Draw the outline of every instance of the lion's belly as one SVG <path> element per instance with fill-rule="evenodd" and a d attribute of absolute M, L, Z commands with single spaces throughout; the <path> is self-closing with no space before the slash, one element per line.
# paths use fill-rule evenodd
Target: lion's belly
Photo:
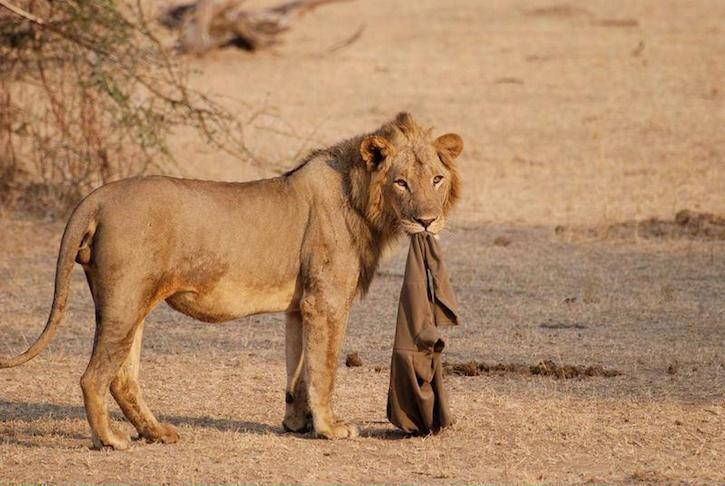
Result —
<path fill-rule="evenodd" d="M 227 284 L 221 284 L 206 292 L 186 291 L 176 293 L 165 300 L 175 310 L 205 322 L 220 322 L 254 314 L 285 311 L 292 306 L 294 298 L 296 285 L 294 280 L 285 284 L 266 288 L 262 287 L 254 288 L 246 286 Z"/>

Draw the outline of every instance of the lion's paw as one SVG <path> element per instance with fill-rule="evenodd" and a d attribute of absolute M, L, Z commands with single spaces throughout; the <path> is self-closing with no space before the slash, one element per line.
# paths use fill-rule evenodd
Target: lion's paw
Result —
<path fill-rule="evenodd" d="M 150 442 L 162 443 L 167 444 L 171 444 L 175 443 L 179 440 L 180 436 L 176 430 L 172 425 L 168 424 L 160 424 L 153 432 L 149 433 L 144 433 L 143 438 Z"/>
<path fill-rule="evenodd" d="M 159 437 L 160 442 L 167 444 L 172 444 L 178 442 L 180 437 L 174 426 L 167 424 L 162 424 L 161 426 L 162 432 Z"/>
<path fill-rule="evenodd" d="M 130 446 L 129 440 L 113 432 L 109 432 L 104 438 L 100 438 L 95 434 L 92 435 L 93 448 L 98 450 L 111 449 L 119 451 L 122 450 L 127 450 Z"/>
<path fill-rule="evenodd" d="M 359 429 L 357 425 L 345 422 L 338 422 L 327 428 L 316 431 L 318 437 L 326 439 L 353 439 L 359 437 Z"/>

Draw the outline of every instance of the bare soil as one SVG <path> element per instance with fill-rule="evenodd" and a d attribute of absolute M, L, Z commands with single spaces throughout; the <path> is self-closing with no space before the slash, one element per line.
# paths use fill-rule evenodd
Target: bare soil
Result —
<path fill-rule="evenodd" d="M 148 319 L 142 358 L 143 392 L 158 417 L 177 426 L 182 440 L 173 446 L 136 442 L 128 452 L 93 451 L 78 385 L 93 342 L 93 305 L 81 271 L 75 271 L 67 316 L 49 349 L 25 366 L 0 371 L 0 482 L 173 483 L 210 482 L 291 483 L 725 483 L 725 240 L 693 227 L 719 230 L 725 211 L 724 151 L 725 5 L 717 0 L 616 2 L 450 1 L 357 0 L 328 6 L 300 20 L 277 49 L 252 55 L 232 48 L 189 60 L 199 71 L 193 82 L 210 94 L 223 95 L 249 123 L 246 140 L 265 166 L 243 164 L 179 132 L 175 140 L 181 176 L 230 180 L 267 176 L 291 166 L 308 149 L 368 130 L 401 110 L 408 110 L 440 132 L 459 131 L 467 144 L 459 164 L 465 180 L 463 200 L 441 241 L 462 311 L 462 325 L 445 331 L 448 345 L 442 358 L 452 364 L 475 362 L 475 377 L 452 373 L 444 377 L 457 424 L 436 437 L 406 437 L 385 420 L 389 365 L 406 249 L 402 246 L 383 264 L 367 298 L 355 304 L 339 365 L 335 406 L 338 416 L 360 423 L 363 435 L 357 440 L 328 442 L 284 432 L 284 325 L 282 315 L 255 316 L 221 325 L 201 324 L 159 305 Z M 8 356 L 24 349 L 41 331 L 50 305 L 55 259 L 63 225 L 17 217 L 0 220 L 0 353 Z M 365 31 L 356 42 L 331 54 L 328 47 L 365 24 Z M 357 352 L 362 366 L 343 366 L 349 352 Z M 113 404 L 118 427 L 133 432 Z M 661 236 L 649 237 L 646 228 L 664 226 Z M 677 215 L 682 208 L 691 211 L 689 220 Z"/>

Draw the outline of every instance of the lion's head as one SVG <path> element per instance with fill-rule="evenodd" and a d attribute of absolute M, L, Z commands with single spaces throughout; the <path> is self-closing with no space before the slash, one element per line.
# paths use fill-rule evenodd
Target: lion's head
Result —
<path fill-rule="evenodd" d="M 431 138 L 431 130 L 420 127 L 409 113 L 400 113 L 394 120 L 384 125 L 377 131 L 362 138 L 359 147 L 360 155 L 369 177 L 366 211 L 369 220 L 382 229 L 391 226 L 411 234 L 427 231 L 436 234 L 444 228 L 446 216 L 459 197 L 460 191 L 460 179 L 454 160 L 463 150 L 463 141 L 459 135 L 449 133 L 435 139 Z"/>

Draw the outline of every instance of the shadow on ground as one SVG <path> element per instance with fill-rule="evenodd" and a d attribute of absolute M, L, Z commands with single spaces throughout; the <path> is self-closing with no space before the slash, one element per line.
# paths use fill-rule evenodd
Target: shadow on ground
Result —
<path fill-rule="evenodd" d="M 77 406 L 48 403 L 29 403 L 0 401 L 0 409 L 2 413 L 3 420 L 14 420 L 28 423 L 45 419 L 86 419 L 85 410 L 82 406 Z M 188 426 L 198 428 L 206 428 L 215 429 L 223 432 L 234 431 L 258 434 L 276 433 L 281 435 L 284 431 L 281 426 L 277 427 L 262 423 L 210 417 L 199 417 L 168 415 L 159 415 L 159 420 L 177 426 Z M 114 420 L 125 421 L 124 417 L 119 411 L 111 414 Z M 68 438 L 81 438 L 74 435 Z"/>

